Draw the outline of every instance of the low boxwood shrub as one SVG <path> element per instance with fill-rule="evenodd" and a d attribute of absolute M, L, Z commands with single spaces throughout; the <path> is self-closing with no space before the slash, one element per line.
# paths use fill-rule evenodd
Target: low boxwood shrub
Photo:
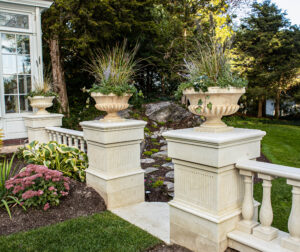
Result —
<path fill-rule="evenodd" d="M 56 142 L 52 141 L 46 144 L 41 144 L 37 141 L 33 141 L 23 149 L 21 151 L 22 156 L 26 162 L 30 164 L 43 165 L 53 170 L 57 170 L 63 173 L 63 175 L 83 182 L 85 179 L 85 171 L 88 166 L 88 159 L 87 154 L 77 148 L 73 147 L 69 147 L 63 144 L 59 144 Z"/>
<path fill-rule="evenodd" d="M 26 167 L 18 174 L 10 179 L 6 181 L 5 185 L 6 189 L 10 191 L 14 196 L 18 198 L 22 205 L 27 208 L 33 206 L 38 207 L 42 207 L 45 211 L 52 206 L 57 206 L 61 197 L 68 195 L 70 187 L 70 180 L 68 177 L 64 177 L 62 173 L 58 171 L 49 169 L 44 166 L 31 164 Z"/>

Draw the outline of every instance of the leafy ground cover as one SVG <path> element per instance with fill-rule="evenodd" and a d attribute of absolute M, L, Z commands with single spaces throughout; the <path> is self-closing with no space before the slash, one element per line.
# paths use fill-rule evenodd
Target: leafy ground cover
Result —
<path fill-rule="evenodd" d="M 70 220 L 50 226 L 44 227 L 27 232 L 23 232 L 7 236 L 0 236 L 0 245 L 1 251 L 58 251 L 75 251 L 110 251 L 129 252 L 142 251 L 161 243 L 161 241 L 144 231 L 125 221 L 111 213 L 107 211 L 102 213 Z"/>
<path fill-rule="evenodd" d="M 266 136 L 262 139 L 262 152 L 272 163 L 300 168 L 300 127 L 297 122 L 293 122 L 277 120 L 263 119 L 244 117 L 230 117 L 223 120 L 229 125 L 241 128 L 246 128 L 259 129 L 267 132 Z M 291 186 L 286 184 L 286 179 L 279 178 L 272 181 L 272 204 L 274 216 L 273 226 L 287 232 L 287 224 L 291 209 L 292 199 Z M 254 189 L 254 198 L 260 202 L 262 201 L 262 187 L 261 183 L 256 183 Z"/>

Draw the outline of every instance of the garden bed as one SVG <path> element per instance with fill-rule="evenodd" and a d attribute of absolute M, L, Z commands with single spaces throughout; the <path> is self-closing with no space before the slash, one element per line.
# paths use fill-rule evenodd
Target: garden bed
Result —
<path fill-rule="evenodd" d="M 0 209 L 0 235 L 6 235 L 23 231 L 31 230 L 36 228 L 53 224 L 77 217 L 91 215 L 106 210 L 106 207 L 103 199 L 94 189 L 87 187 L 85 183 L 83 183 L 71 180 L 70 189 L 70 194 L 66 197 L 62 198 L 59 205 L 55 207 L 52 207 L 46 211 L 34 208 L 30 208 L 25 211 L 20 207 L 11 207 L 12 219 L 10 219 L 8 214 L 4 209 Z"/>

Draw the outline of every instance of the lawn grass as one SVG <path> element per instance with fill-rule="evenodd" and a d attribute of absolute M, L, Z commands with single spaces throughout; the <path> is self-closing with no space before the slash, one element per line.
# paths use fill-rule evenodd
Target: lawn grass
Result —
<path fill-rule="evenodd" d="M 229 125 L 240 128 L 247 128 L 258 129 L 266 131 L 267 135 L 262 139 L 262 152 L 272 163 L 300 168 L 300 127 L 293 123 L 290 126 L 288 121 L 273 120 L 267 119 L 261 119 L 245 117 L 230 117 L 223 120 Z M 287 224 L 291 208 L 292 200 L 291 186 L 286 184 L 286 179 L 279 178 L 272 181 L 272 204 L 274 216 L 273 226 L 287 232 Z M 254 186 L 254 198 L 260 202 L 262 201 L 262 186 L 260 182 Z"/>
<path fill-rule="evenodd" d="M 28 251 L 57 251 L 71 251 L 69 252 L 84 251 L 125 252 L 130 252 L 143 251 L 148 248 L 157 244 L 161 243 L 161 241 L 144 231 L 118 217 L 107 211 L 105 212 L 86 217 L 82 217 L 70 220 L 57 224 L 37 229 L 27 232 L 23 232 L 6 236 L 0 236 L 0 251 L 7 252 Z"/>

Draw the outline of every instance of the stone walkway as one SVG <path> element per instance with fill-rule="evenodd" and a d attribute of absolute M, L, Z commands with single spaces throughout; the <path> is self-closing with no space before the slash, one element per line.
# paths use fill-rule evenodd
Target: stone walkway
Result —
<path fill-rule="evenodd" d="M 116 209 L 112 210 L 112 212 L 120 217 L 142 229 L 146 231 L 156 237 L 160 239 L 167 244 L 170 244 L 170 226 L 169 207 L 168 203 L 158 202 L 144 202 L 137 204 Z"/>

